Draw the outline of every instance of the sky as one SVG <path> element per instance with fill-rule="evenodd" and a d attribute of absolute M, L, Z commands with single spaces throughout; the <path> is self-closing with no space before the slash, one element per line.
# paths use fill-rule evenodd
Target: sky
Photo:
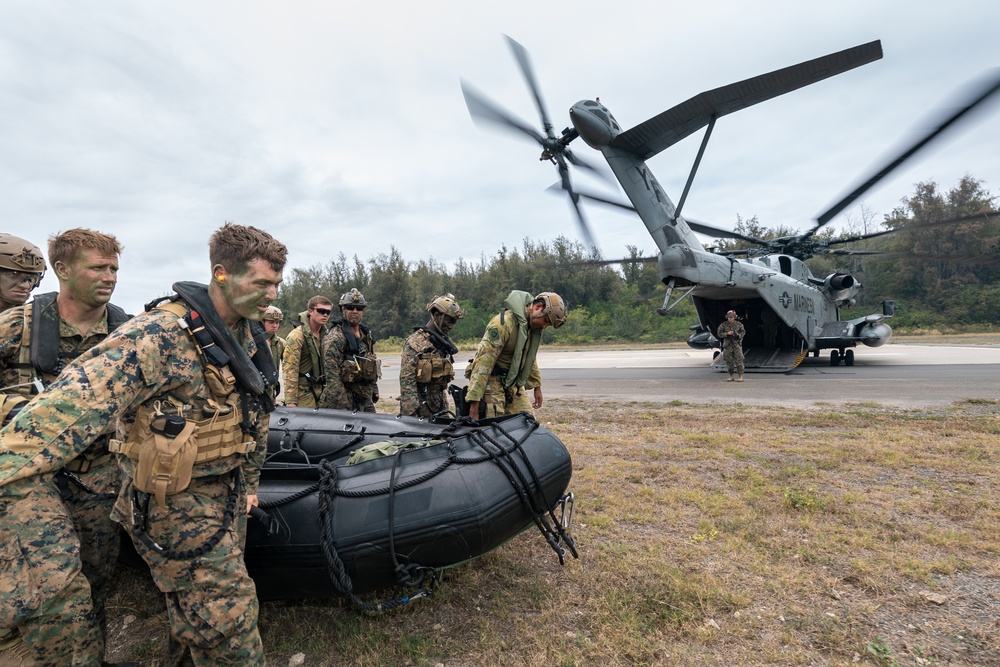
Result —
<path fill-rule="evenodd" d="M 683 213 L 693 219 L 731 229 L 739 217 L 801 229 L 904 146 L 971 81 L 1000 64 L 1000 45 L 995 34 L 1000 8 L 983 1 L 872 0 L 661 3 L 634 0 L 557 2 L 518 0 L 484 3 L 438 0 L 369 3 L 236 1 L 0 0 L 0 228 L 44 247 L 50 235 L 78 226 L 112 233 L 125 245 L 114 301 L 133 313 L 179 280 L 208 281 L 207 238 L 226 220 L 261 227 L 289 246 L 289 270 L 325 264 L 340 253 L 365 260 L 396 247 L 408 262 L 433 259 L 450 270 L 458 259 L 475 262 L 528 239 L 549 242 L 561 235 L 579 239 L 568 202 L 545 191 L 558 177 L 531 142 L 474 125 L 461 97 L 460 78 L 536 127 L 537 113 L 502 34 L 508 34 L 527 48 L 556 130 L 569 125 L 567 110 L 576 101 L 599 97 L 626 129 L 698 93 L 880 38 L 884 59 L 718 120 Z M 936 181 L 945 192 L 969 173 L 1000 194 L 1000 108 L 978 114 L 913 159 L 860 201 L 880 221 L 923 181 Z M 628 244 L 652 254 L 655 247 L 636 217 L 589 205 L 590 225 L 605 258 L 625 256 Z M 649 160 L 649 166 L 676 203 L 702 137 L 700 132 Z M 618 188 L 575 174 L 576 184 L 614 196 Z M 602 156 L 578 140 L 573 152 L 598 165 Z M 59 288 L 51 271 L 39 290 Z M 857 205 L 844 212 L 855 221 L 862 215 Z"/>

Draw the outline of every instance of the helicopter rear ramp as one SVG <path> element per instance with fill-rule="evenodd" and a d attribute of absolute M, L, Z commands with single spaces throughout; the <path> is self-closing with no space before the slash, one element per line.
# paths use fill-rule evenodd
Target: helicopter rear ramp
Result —
<path fill-rule="evenodd" d="M 777 348 L 772 349 L 758 348 L 744 349 L 744 365 L 747 372 L 785 373 L 794 370 L 808 354 L 807 350 L 796 350 Z M 721 353 L 713 361 L 712 368 L 722 371 L 727 371 L 726 364 Z"/>

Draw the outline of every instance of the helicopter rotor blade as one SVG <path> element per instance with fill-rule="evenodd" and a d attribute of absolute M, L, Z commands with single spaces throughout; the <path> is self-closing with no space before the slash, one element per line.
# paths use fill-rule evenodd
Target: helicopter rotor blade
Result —
<path fill-rule="evenodd" d="M 480 93 L 467 83 L 462 80 L 461 85 L 468 109 L 474 121 L 485 121 L 499 126 L 504 129 L 512 130 L 528 136 L 540 145 L 544 145 L 545 138 L 532 127 L 509 113 Z"/>
<path fill-rule="evenodd" d="M 527 50 L 523 46 L 508 35 L 504 35 L 513 54 L 518 63 L 527 85 L 532 95 L 546 134 L 551 139 L 555 139 L 555 135 L 545 107 Z"/>
<path fill-rule="evenodd" d="M 715 238 L 729 238 L 741 240 L 758 245 L 766 246 L 769 242 L 741 234 L 737 232 L 719 228 L 703 223 L 684 218 L 689 227 L 694 231 Z M 631 204 L 611 199 L 589 192 L 577 189 L 576 193 L 579 197 L 616 208 L 632 212 L 637 212 Z M 562 186 L 558 183 L 549 187 L 548 191 L 554 191 Z"/>
<path fill-rule="evenodd" d="M 864 182 L 818 217 L 816 227 L 805 236 L 807 237 L 826 224 L 871 188 L 946 130 L 964 117 L 975 108 L 989 99 L 1000 89 L 1000 67 L 990 71 L 988 76 L 974 89 L 974 93 L 962 99 L 956 112 L 936 123 L 932 130 L 890 162 L 876 172 Z"/>
<path fill-rule="evenodd" d="M 575 212 L 580 232 L 584 239 L 586 245 L 597 253 L 599 250 L 591 232 L 588 224 L 579 203 L 580 195 L 573 190 L 569 175 L 569 169 L 564 160 L 560 159 L 562 157 L 556 155 L 557 165 L 561 181 L 560 183 L 561 187 L 568 195 Z"/>
<path fill-rule="evenodd" d="M 985 221 L 1000 214 L 1000 211 L 986 211 L 975 214 L 953 218 L 947 220 L 924 223 L 910 224 L 901 227 L 864 234 L 829 240 L 828 245 L 840 244 L 859 241 L 891 234 L 950 226 L 956 224 L 966 222 Z"/>
<path fill-rule="evenodd" d="M 596 166 L 578 157 L 567 148 L 562 151 L 567 160 L 575 166 L 586 170 L 590 173 L 613 185 L 617 185 L 617 182 L 606 170 Z"/>

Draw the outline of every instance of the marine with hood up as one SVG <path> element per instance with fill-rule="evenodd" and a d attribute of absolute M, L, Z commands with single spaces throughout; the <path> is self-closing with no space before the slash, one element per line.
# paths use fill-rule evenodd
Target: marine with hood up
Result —
<path fill-rule="evenodd" d="M 505 303 L 505 309 L 489 321 L 474 358 L 465 371 L 469 380 L 466 401 L 473 402 L 485 399 L 488 412 L 480 417 L 492 417 L 532 410 L 531 401 L 524 391 L 540 387 L 542 382 L 536 358 L 537 344 L 532 345 L 531 338 L 542 336 L 540 331 L 526 328 L 525 309 L 531 305 L 534 297 L 526 292 L 512 291 Z M 519 347 L 523 350 L 518 364 L 514 363 L 515 352 Z"/>
<path fill-rule="evenodd" d="M 242 536 L 245 531 L 245 494 L 256 494 L 266 448 L 267 416 L 240 404 L 250 428 L 244 436 L 255 443 L 247 454 L 234 454 L 195 464 L 188 489 L 166 497 L 165 505 L 134 489 L 135 461 L 123 456 L 118 457 L 126 476 L 113 513 L 147 564 L 160 591 L 165 592 L 172 639 L 189 648 L 196 665 L 263 665 L 263 650 L 257 628 L 258 606 L 255 589 L 243 563 Z M 215 408 L 200 354 L 175 313 L 155 309 L 135 317 L 69 365 L 45 392 L 22 410 L 0 434 L 0 513 L 7 512 L 21 526 L 45 525 L 44 543 L 55 543 L 62 524 L 33 511 L 35 500 L 53 496 L 51 474 L 84 451 L 114 423 L 119 441 L 127 441 L 140 411 L 177 411 L 184 415 L 200 415 Z M 59 590 L 39 591 L 27 576 L 34 563 L 23 539 L 19 548 L 6 542 L 9 571 L 0 575 L 0 609 L 12 610 L 10 619 L 0 616 L 0 620 L 20 627 L 25 642 L 45 649 L 50 664 L 100 664 L 88 662 L 95 625 L 85 579 L 79 573 L 78 554 L 66 554 L 65 581 Z M 235 335 L 243 350 L 251 357 L 257 350 L 247 321 L 239 322 Z M 175 553 L 196 551 L 217 534 L 220 540 L 201 555 L 178 559 Z M 67 627 L 77 627 L 77 638 L 61 637 Z M 148 546 L 142 535 L 169 552 L 162 553 Z M 232 528 L 219 533 L 228 513 Z M 44 512 L 52 503 L 40 503 Z"/>

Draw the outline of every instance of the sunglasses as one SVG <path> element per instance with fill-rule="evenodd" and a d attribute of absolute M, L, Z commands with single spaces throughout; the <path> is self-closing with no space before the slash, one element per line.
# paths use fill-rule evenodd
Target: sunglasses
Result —
<path fill-rule="evenodd" d="M 326 315 L 327 316 L 331 314 L 332 310 L 333 309 L 327 308 L 318 308 L 318 307 L 313 310 L 318 313 L 322 315 Z"/>
<path fill-rule="evenodd" d="M 17 270 L 3 269 L 3 274 L 9 276 L 12 280 L 13 284 L 18 284 L 22 282 L 29 282 L 32 288 L 36 287 L 40 282 L 43 274 L 18 271 Z"/>
<path fill-rule="evenodd" d="M 341 308 L 348 311 L 361 311 L 365 310 L 366 306 L 360 305 L 345 305 Z"/>

